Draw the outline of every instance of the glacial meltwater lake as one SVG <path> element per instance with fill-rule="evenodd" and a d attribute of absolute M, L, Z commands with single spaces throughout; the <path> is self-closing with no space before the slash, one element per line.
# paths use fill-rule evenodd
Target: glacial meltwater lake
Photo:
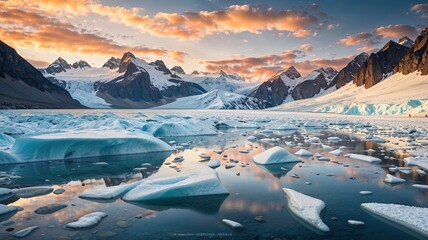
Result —
<path fill-rule="evenodd" d="M 175 148 L 173 152 L 158 152 L 78 158 L 73 157 L 79 147 L 90 151 L 92 145 L 76 146 L 61 159 L 0 164 L 1 177 L 9 177 L 9 181 L 0 181 L 0 188 L 15 189 L 38 186 L 50 186 L 54 189 L 63 188 L 64 192 L 60 194 L 50 193 L 39 196 L 20 198 L 16 196 L 0 197 L 0 204 L 21 207 L 18 211 L 0 216 L 0 239 L 15 239 L 14 233 L 31 226 L 39 227 L 23 239 L 386 239 L 391 240 L 414 239 L 424 239 L 424 235 L 374 216 L 361 208 L 362 203 L 389 203 L 428 208 L 428 192 L 414 188 L 412 184 L 428 184 L 428 176 L 421 174 L 420 166 L 410 166 L 410 171 L 390 172 L 389 167 L 408 167 L 403 159 L 410 156 L 409 152 L 428 148 L 428 119 L 385 116 L 347 116 L 328 114 L 225 110 L 183 110 L 27 110 L 23 111 L 0 111 L 0 132 L 6 132 L 16 139 L 47 133 L 54 134 L 64 131 L 71 136 L 74 132 L 97 131 L 109 138 L 110 130 L 123 131 L 131 134 L 142 130 L 153 131 L 154 126 L 148 127 L 143 125 L 168 122 L 165 128 L 155 131 L 154 135 Z M 85 191 L 117 186 L 142 180 L 172 177 L 180 174 L 188 163 L 207 165 L 210 160 L 199 157 L 203 152 L 212 159 L 219 159 L 221 165 L 213 170 L 218 173 L 218 178 L 229 194 L 223 194 L 161 199 L 150 201 L 125 201 L 120 197 L 104 200 L 78 197 Z M 290 212 L 283 188 L 289 188 L 325 202 L 325 207 L 320 216 L 331 231 L 321 234 Z M 275 146 L 283 147 L 293 154 L 302 148 L 311 152 L 313 156 L 297 156 L 302 162 L 265 165 L 256 164 L 252 157 Z M 108 215 L 93 227 L 74 229 L 64 226 L 91 212 L 103 212 Z M 17 152 L 12 144 L 0 149 L 15 156 L 48 158 L 55 149 L 42 153 L 38 152 L 37 146 L 25 145 L 25 152 Z M 190 127 L 200 125 L 201 134 L 210 127 L 216 135 L 172 136 L 167 135 L 180 135 Z M 54 203 L 67 204 L 65 208 L 49 214 L 34 213 L 36 209 Z M 371 163 L 352 159 L 346 156 L 349 152 L 381 158 L 381 163 Z M 404 179 L 405 183 L 391 185 L 383 181 L 388 173 Z M 234 220 L 244 226 L 240 229 L 234 229 L 223 223 L 222 219 Z M 363 221 L 365 225 L 350 225 L 347 220 Z M 342 152 L 337 156 L 328 152 L 341 148 Z M 371 195 L 362 195 L 359 191 L 372 191 Z M 248 136 L 256 136 L 256 141 L 247 141 Z M 118 140 L 116 144 L 124 146 L 128 143 Z M 184 160 L 177 161 L 177 156 L 182 156 Z M 132 147 L 138 150 L 144 144 Z M 184 193 L 177 187 L 177 194 Z M 281 130 L 290 127 L 296 130 Z M 110 152 L 103 148 L 101 152 Z M 100 147 L 94 143 L 93 148 Z"/>

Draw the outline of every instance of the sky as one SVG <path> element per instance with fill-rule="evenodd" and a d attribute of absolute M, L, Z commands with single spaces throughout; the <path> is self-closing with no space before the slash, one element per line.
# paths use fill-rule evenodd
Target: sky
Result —
<path fill-rule="evenodd" d="M 120 57 L 129 50 L 135 55 L 148 61 L 163 60 L 169 68 L 179 64 L 188 73 L 195 71 L 213 72 L 221 70 L 241 75 L 250 81 L 265 81 L 276 72 L 294 65 L 303 76 L 315 69 L 322 67 L 332 67 L 340 71 L 353 57 L 364 51 L 370 53 L 378 50 L 389 40 L 397 40 L 404 35 L 414 39 L 423 27 L 428 26 L 428 4 L 422 1 L 358 0 L 333 0 L 311 1 L 271 0 L 266 1 L 252 0 L 245 1 L 223 0 L 22 0 L 0 0 L 0 40 L 15 48 L 18 53 L 38 68 L 45 67 L 60 56 L 70 63 L 85 59 L 92 67 L 100 67 L 111 57 Z"/>

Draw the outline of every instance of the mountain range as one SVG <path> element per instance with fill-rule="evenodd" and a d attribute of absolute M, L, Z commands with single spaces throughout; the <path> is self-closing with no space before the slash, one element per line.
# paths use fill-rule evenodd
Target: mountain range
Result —
<path fill-rule="evenodd" d="M 188 75 L 179 65 L 169 69 L 161 59 L 150 63 L 129 52 L 124 53 L 122 58 L 111 57 L 101 68 L 91 67 L 84 59 L 71 64 L 60 57 L 44 69 L 37 70 L 21 57 L 11 48 L 0 41 L 0 98 L 1 108 L 148 108 L 153 107 L 174 108 L 258 109 L 285 105 L 290 106 L 296 101 L 306 99 L 315 99 L 331 94 L 346 86 L 369 89 L 397 74 L 405 75 L 418 72 L 420 77 L 427 78 L 428 71 L 427 54 L 428 37 L 426 28 L 414 41 L 405 36 L 397 42 L 389 41 L 378 51 L 371 54 L 362 53 L 354 57 L 340 72 L 330 67 L 316 69 L 306 76 L 302 76 L 296 68 L 292 66 L 282 70 L 263 82 L 249 82 L 235 74 L 222 71 L 214 73 L 200 73 L 195 71 Z"/>

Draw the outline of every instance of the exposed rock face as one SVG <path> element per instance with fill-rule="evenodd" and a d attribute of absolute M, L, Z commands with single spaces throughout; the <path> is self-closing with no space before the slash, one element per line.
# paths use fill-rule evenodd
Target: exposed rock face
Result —
<path fill-rule="evenodd" d="M 397 66 L 394 70 L 394 72 L 400 72 L 404 74 L 408 74 L 415 71 L 420 71 L 422 75 L 428 75 L 428 38 L 427 29 L 425 29 L 416 39 L 413 45 L 410 50 L 400 61 Z"/>
<path fill-rule="evenodd" d="M 170 84 L 160 89 L 153 84 L 150 74 L 147 70 L 140 66 L 136 66 L 134 54 L 127 52 L 122 58 L 119 68 L 119 73 L 126 66 L 124 75 L 118 77 L 108 82 L 98 82 L 95 86 L 98 90 L 97 96 L 101 97 L 114 106 L 118 107 L 135 108 L 146 108 L 164 104 L 174 100 L 177 98 L 205 93 L 205 90 L 197 84 L 184 81 L 173 76 L 169 70 L 162 61 L 159 60 L 153 63 L 150 63 L 156 70 L 163 73 L 163 75 L 169 75 L 170 79 L 168 81 L 175 84 Z"/>
<path fill-rule="evenodd" d="M 171 71 L 175 74 L 185 74 L 185 71 L 180 67 L 182 66 L 175 66 L 171 68 Z"/>
<path fill-rule="evenodd" d="M 363 52 L 357 56 L 342 69 L 339 72 L 333 79 L 330 83 L 327 88 L 336 87 L 337 90 L 353 80 L 357 72 L 361 67 L 367 60 L 369 56 L 367 53 Z"/>
<path fill-rule="evenodd" d="M 120 61 L 119 66 L 118 72 L 121 73 L 122 73 L 126 71 L 128 66 L 131 62 L 131 58 L 135 58 L 135 57 L 132 53 L 128 52 L 124 54 Z"/>
<path fill-rule="evenodd" d="M 313 97 L 321 92 L 321 90 L 325 90 L 330 81 L 336 76 L 338 72 L 334 69 L 330 67 L 326 68 L 321 68 L 315 70 L 306 77 L 306 80 L 296 85 L 292 91 L 292 96 L 294 100 L 299 100 Z"/>
<path fill-rule="evenodd" d="M 74 63 L 71 65 L 74 69 L 81 68 L 81 69 L 86 68 L 91 68 L 91 67 L 86 61 L 80 60 L 79 61 Z"/>
<path fill-rule="evenodd" d="M 166 67 L 165 63 L 161 60 L 156 60 L 156 61 L 149 64 L 155 66 L 155 69 L 164 73 L 165 74 L 171 75 L 172 74 L 170 70 Z"/>
<path fill-rule="evenodd" d="M 414 42 L 406 36 L 400 38 L 398 43 L 409 48 L 411 48 L 413 46 Z"/>
<path fill-rule="evenodd" d="M 52 63 L 46 68 L 46 72 L 50 74 L 53 74 L 62 72 L 66 72 L 66 69 L 71 69 L 71 65 L 67 63 L 67 61 L 60 57 Z"/>
<path fill-rule="evenodd" d="M 393 41 L 389 41 L 381 50 L 376 53 L 371 54 L 368 59 L 357 73 L 353 81 L 357 86 L 365 85 L 365 88 L 369 88 L 373 86 L 385 78 L 392 73 L 394 69 L 398 64 L 401 59 L 408 53 L 410 49 Z"/>
<path fill-rule="evenodd" d="M 0 108 L 86 108 L 78 102 L 71 98 L 70 94 L 65 90 L 60 87 L 55 85 L 45 78 L 40 71 L 35 68 L 23 58 L 12 48 L 0 40 Z M 57 65 L 65 65 L 63 59 L 58 59 Z"/>
<path fill-rule="evenodd" d="M 256 90 L 249 94 L 250 97 L 254 97 L 262 100 L 267 102 L 269 107 L 280 105 L 287 97 L 289 93 L 290 87 L 284 83 L 286 82 L 293 81 L 301 77 L 300 73 L 292 66 L 289 68 L 279 72 L 272 77 L 267 81 L 261 84 Z"/>
<path fill-rule="evenodd" d="M 112 57 L 102 66 L 103 68 L 106 67 L 110 69 L 114 69 L 119 68 L 119 63 L 120 65 L 121 60 L 120 58 L 116 58 Z"/>

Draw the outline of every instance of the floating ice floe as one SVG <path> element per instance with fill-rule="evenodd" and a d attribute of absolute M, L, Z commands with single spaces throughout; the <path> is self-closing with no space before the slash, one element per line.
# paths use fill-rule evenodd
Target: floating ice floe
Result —
<path fill-rule="evenodd" d="M 362 195 L 370 195 L 373 193 L 371 191 L 367 191 L 366 190 L 358 192 Z"/>
<path fill-rule="evenodd" d="M 322 232 L 329 232 L 330 230 L 328 226 L 321 220 L 320 214 L 325 207 L 325 203 L 321 200 L 308 196 L 288 188 L 283 188 L 288 200 L 288 207 L 292 213 L 296 215 L 300 219 L 316 229 Z"/>
<path fill-rule="evenodd" d="M 398 170 L 403 173 L 405 174 L 409 174 L 413 172 L 412 168 L 408 167 L 398 167 Z"/>
<path fill-rule="evenodd" d="M 328 152 L 333 155 L 338 156 L 342 153 L 342 150 L 338 149 Z"/>
<path fill-rule="evenodd" d="M 149 122 L 142 127 L 142 130 L 150 133 L 157 137 L 175 137 L 194 136 L 217 135 L 217 132 L 214 127 L 202 122 L 198 121 L 178 120 L 180 121 L 167 120 L 169 121 L 157 122 Z"/>
<path fill-rule="evenodd" d="M 248 129 L 252 129 L 259 128 L 259 125 L 258 125 L 254 123 L 249 123 L 241 121 L 231 120 L 224 120 L 226 121 L 221 121 L 216 124 L 216 127 L 221 128 L 237 128 Z"/>
<path fill-rule="evenodd" d="M 326 145 L 321 145 L 324 150 L 331 150 L 334 149 L 330 146 Z"/>
<path fill-rule="evenodd" d="M 60 210 L 67 207 L 67 206 L 68 205 L 59 203 L 55 203 L 53 204 L 49 204 L 47 205 L 36 209 L 34 212 L 38 214 L 49 214 Z"/>
<path fill-rule="evenodd" d="M 115 199 L 119 197 L 124 195 L 124 194 L 137 186 L 142 182 L 140 181 L 139 181 L 131 183 L 110 187 L 94 189 L 88 190 L 79 195 L 79 197 L 87 199 L 102 199 L 106 200 L 111 199 Z"/>
<path fill-rule="evenodd" d="M 314 122 L 308 121 L 306 122 L 302 125 L 306 128 L 321 129 L 327 128 L 326 127 L 326 126 L 322 124 L 321 124 Z"/>
<path fill-rule="evenodd" d="M 421 176 L 425 176 L 427 173 L 425 171 L 418 169 L 416 169 L 416 172 Z"/>
<path fill-rule="evenodd" d="M 368 162 L 373 163 L 377 163 L 381 162 L 381 159 L 374 157 L 365 155 L 357 154 L 348 154 L 349 158 L 356 160 Z"/>
<path fill-rule="evenodd" d="M 33 232 L 34 231 L 40 228 L 37 226 L 31 226 L 29 227 L 28 227 L 13 234 L 13 236 L 19 238 L 23 238 L 27 236 Z"/>
<path fill-rule="evenodd" d="M 29 198 L 46 195 L 52 192 L 54 188 L 50 187 L 36 186 L 38 187 L 29 187 L 17 189 L 12 190 L 15 192 L 15 196 L 19 198 Z"/>
<path fill-rule="evenodd" d="M 428 185 L 418 184 L 413 184 L 412 186 L 415 188 L 420 189 L 418 190 L 428 191 Z"/>
<path fill-rule="evenodd" d="M 348 220 L 348 222 L 347 220 L 348 224 L 353 225 L 365 225 L 365 223 L 361 221 L 355 220 Z"/>
<path fill-rule="evenodd" d="M 166 143 L 148 134 L 142 133 L 132 133 L 124 131 L 102 131 L 88 130 L 84 131 L 62 132 L 18 138 L 10 152 L 21 162 L 36 161 L 66 159 L 101 156 L 119 155 L 145 153 L 152 152 L 171 151 L 174 149 Z"/>
<path fill-rule="evenodd" d="M 65 225 L 67 228 L 78 229 L 86 228 L 94 226 L 98 224 L 103 218 L 107 217 L 107 213 L 101 212 L 94 212 L 83 216 L 76 221 L 75 222 L 71 222 Z"/>
<path fill-rule="evenodd" d="M 227 219 L 222 219 L 222 222 L 226 224 L 228 226 L 234 229 L 242 229 L 243 227 L 243 225 L 235 221 L 234 221 Z"/>
<path fill-rule="evenodd" d="M 221 164 L 219 160 L 220 159 L 214 158 L 212 159 L 208 162 L 208 166 L 212 168 L 216 168 L 220 166 Z"/>
<path fill-rule="evenodd" d="M 372 203 L 364 203 L 360 205 L 362 208 L 375 216 L 388 221 L 385 222 L 389 223 L 392 222 L 392 225 L 397 224 L 401 227 L 409 230 L 414 233 L 416 233 L 424 238 L 428 238 L 428 208 L 410 206 L 394 204 Z"/>
<path fill-rule="evenodd" d="M 18 208 L 13 206 L 9 206 L 1 204 L 0 205 L 0 216 L 5 214 L 10 213 L 17 211 L 18 211 Z"/>
<path fill-rule="evenodd" d="M 295 155 L 304 156 L 313 156 L 313 154 L 307 150 L 303 149 L 298 150 L 296 153 L 295 151 Z"/>
<path fill-rule="evenodd" d="M 406 180 L 398 177 L 392 176 L 394 175 L 387 174 L 386 179 L 385 177 L 384 182 L 391 183 L 391 184 L 398 183 L 404 183 L 405 181 Z"/>
<path fill-rule="evenodd" d="M 276 146 L 254 156 L 253 157 L 254 162 L 255 162 L 259 164 L 275 164 L 282 163 L 294 162 L 298 162 L 302 161 L 300 160 L 285 149 L 277 146 Z"/>
<path fill-rule="evenodd" d="M 196 163 L 189 164 L 182 167 L 182 172 L 177 176 L 172 177 L 156 178 L 143 180 L 142 182 L 123 196 L 124 201 L 148 201 L 173 198 L 182 198 L 200 196 L 229 194 L 229 193 L 220 182 L 216 171 L 202 164 Z"/>
<path fill-rule="evenodd" d="M 426 170 L 428 170 L 428 158 L 424 157 L 406 157 L 408 158 L 404 158 L 404 162 L 406 162 L 408 166 L 418 166 Z"/>
<path fill-rule="evenodd" d="M 257 140 L 258 139 L 254 136 L 249 136 L 248 138 L 247 136 L 247 141 L 252 142 L 256 142 Z"/>

